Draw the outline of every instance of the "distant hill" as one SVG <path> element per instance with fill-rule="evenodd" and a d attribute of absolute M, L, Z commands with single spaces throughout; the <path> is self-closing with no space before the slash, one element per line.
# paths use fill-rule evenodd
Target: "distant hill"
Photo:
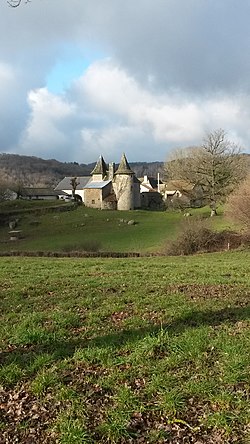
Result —
<path fill-rule="evenodd" d="M 138 178 L 143 176 L 146 175 L 152 177 L 157 178 L 158 172 L 162 178 L 164 163 L 165 162 L 154 161 L 156 162 L 129 162 L 131 168 L 135 173 Z"/>
<path fill-rule="evenodd" d="M 0 156 L 0 183 L 21 184 L 26 187 L 32 186 L 39 187 L 54 187 L 64 176 L 80 176 L 89 175 L 95 166 L 95 162 L 90 164 L 79 164 L 76 162 L 60 162 L 54 159 L 46 160 L 33 156 L 26 156 L 15 154 L 8 154 L 2 153 Z M 142 177 L 145 175 L 157 177 L 157 173 L 162 171 L 164 162 L 133 162 L 129 164 L 137 177 Z"/>

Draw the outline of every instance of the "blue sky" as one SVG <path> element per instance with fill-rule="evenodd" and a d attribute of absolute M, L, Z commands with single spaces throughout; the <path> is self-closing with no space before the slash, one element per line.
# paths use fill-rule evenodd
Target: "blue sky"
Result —
<path fill-rule="evenodd" d="M 74 80 L 82 76 L 88 67 L 93 63 L 98 60 L 103 58 L 105 54 L 102 54 L 95 49 L 90 47 L 87 49 L 82 50 L 74 45 L 67 45 L 60 50 L 60 54 L 55 61 L 53 66 L 50 72 L 48 72 L 46 79 L 46 86 L 50 92 L 56 94 L 60 94 L 70 87 Z"/>
<path fill-rule="evenodd" d="M 0 139 L 1 151 L 83 163 L 93 162 L 102 154 L 107 161 L 119 161 L 121 152 L 125 150 L 129 161 L 148 161 L 165 160 L 172 149 L 200 144 L 207 132 L 220 128 L 226 131 L 229 139 L 240 145 L 245 152 L 249 152 L 250 142 L 250 29 L 249 25 L 250 5 L 249 0 L 219 0 L 215 2 L 206 0 L 120 0 L 73 0 L 63 2 L 59 0 L 35 0 L 12 10 L 4 0 L 0 4 L 0 37 L 1 41 L 0 62 Z"/>
<path fill-rule="evenodd" d="M 75 57 L 63 58 L 63 57 L 59 60 L 58 60 L 50 72 L 48 73 L 46 81 L 46 86 L 51 93 L 60 94 L 68 88 L 76 77 L 80 77 L 86 69 L 90 64 L 90 62 L 81 58 L 83 57 Z"/>

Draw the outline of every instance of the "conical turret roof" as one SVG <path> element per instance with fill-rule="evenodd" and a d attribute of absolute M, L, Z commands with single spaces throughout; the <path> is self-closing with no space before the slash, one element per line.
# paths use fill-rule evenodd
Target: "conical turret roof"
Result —
<path fill-rule="evenodd" d="M 117 170 L 116 170 L 115 174 L 122 174 L 133 175 L 134 173 L 131 169 L 128 162 L 126 157 L 124 153 L 123 152 L 120 163 Z"/>
<path fill-rule="evenodd" d="M 107 173 L 107 166 L 102 156 L 100 156 L 96 164 L 96 165 L 91 173 L 91 175 L 98 174 L 102 174 L 104 178 L 105 177 Z"/>

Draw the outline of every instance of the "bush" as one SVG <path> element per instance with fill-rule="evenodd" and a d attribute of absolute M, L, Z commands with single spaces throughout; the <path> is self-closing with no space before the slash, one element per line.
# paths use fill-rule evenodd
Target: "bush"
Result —
<path fill-rule="evenodd" d="M 171 255 L 186 255 L 193 254 L 204 249 L 206 245 L 211 243 L 213 232 L 207 227 L 207 223 L 200 219 L 192 218 L 187 218 L 182 224 L 180 233 L 175 241 L 171 242 L 167 248 L 167 253 Z"/>
<path fill-rule="evenodd" d="M 178 197 L 179 196 L 174 196 L 170 199 L 166 199 L 165 202 L 165 209 L 168 210 L 183 210 L 189 208 L 190 208 L 190 200 L 188 197 L 184 196 Z"/>
<path fill-rule="evenodd" d="M 62 250 L 65 252 L 82 252 L 80 251 L 89 252 L 99 252 L 101 248 L 101 245 L 99 241 L 95 240 L 87 240 L 83 242 L 79 242 L 79 244 L 69 244 L 64 246 Z"/>
<path fill-rule="evenodd" d="M 245 231 L 250 232 L 250 176 L 241 183 L 238 187 L 229 197 L 226 204 L 225 209 L 225 215 L 232 219 L 235 222 L 240 224 Z"/>
<path fill-rule="evenodd" d="M 180 233 L 176 240 L 167 245 L 166 254 L 173 255 L 190 255 L 199 252 L 207 252 L 218 251 L 237 248 L 243 244 L 249 244 L 250 238 L 235 232 L 226 230 L 221 232 L 215 232 L 209 228 L 209 222 L 203 219 L 193 218 L 191 219 L 186 219 L 182 226 Z"/>

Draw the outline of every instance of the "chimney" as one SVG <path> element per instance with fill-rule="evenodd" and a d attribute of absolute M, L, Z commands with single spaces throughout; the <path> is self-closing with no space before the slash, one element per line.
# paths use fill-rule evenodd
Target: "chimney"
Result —
<path fill-rule="evenodd" d="M 114 162 L 110 162 L 112 163 L 109 163 L 109 180 L 113 180 L 114 176 L 115 167 L 115 163 Z"/>

